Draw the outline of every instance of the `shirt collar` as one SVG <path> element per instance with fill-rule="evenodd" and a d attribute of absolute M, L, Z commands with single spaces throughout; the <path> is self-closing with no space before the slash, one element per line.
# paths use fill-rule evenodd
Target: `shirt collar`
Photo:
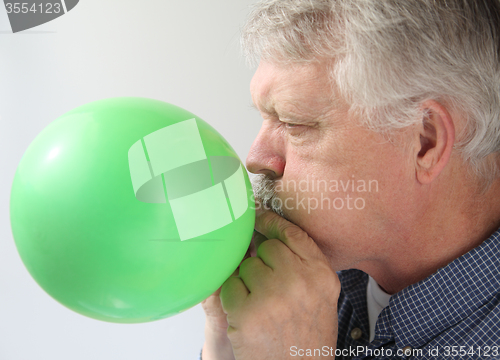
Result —
<path fill-rule="evenodd" d="M 409 345 L 416 348 L 420 347 L 445 330 L 467 317 L 492 298 L 500 287 L 500 261 L 498 260 L 500 252 L 500 230 L 498 230 L 479 246 L 458 258 L 429 277 L 404 289 L 400 292 L 392 296 L 389 307 L 384 310 L 383 315 L 388 318 L 390 324 L 381 324 L 380 330 L 387 335 L 388 326 L 392 328 L 392 332 L 397 346 L 401 347 Z"/>

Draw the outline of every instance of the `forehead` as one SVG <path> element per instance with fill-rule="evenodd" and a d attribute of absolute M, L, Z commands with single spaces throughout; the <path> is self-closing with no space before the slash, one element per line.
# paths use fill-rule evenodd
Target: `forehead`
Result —
<path fill-rule="evenodd" d="M 254 103 L 262 111 L 266 111 L 279 110 L 280 107 L 299 107 L 304 105 L 310 108 L 321 107 L 332 105 L 332 89 L 327 68 L 324 64 L 319 63 L 307 64 L 278 64 L 270 62 L 261 62 L 251 82 L 250 89 Z"/>

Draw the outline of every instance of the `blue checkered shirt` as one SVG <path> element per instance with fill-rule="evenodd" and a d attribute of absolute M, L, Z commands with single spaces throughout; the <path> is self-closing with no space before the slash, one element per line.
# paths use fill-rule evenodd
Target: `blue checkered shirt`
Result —
<path fill-rule="evenodd" d="M 375 338 L 370 344 L 366 294 L 368 275 L 358 270 L 346 270 L 339 273 L 342 289 L 339 301 L 339 327 L 336 359 L 479 359 L 500 359 L 500 229 L 477 247 L 452 262 L 429 277 L 404 289 L 391 297 L 389 305 L 379 315 L 375 329 Z"/>

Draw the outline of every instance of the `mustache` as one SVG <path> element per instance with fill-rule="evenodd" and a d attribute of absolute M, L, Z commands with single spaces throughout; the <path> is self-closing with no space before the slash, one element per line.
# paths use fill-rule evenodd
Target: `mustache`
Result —
<path fill-rule="evenodd" d="M 260 205 L 262 207 L 267 210 L 270 210 L 283 217 L 286 218 L 283 212 L 283 203 L 279 198 L 276 189 L 276 181 L 267 175 L 262 174 L 258 174 L 251 179 L 251 182 L 254 193 L 255 199 Z"/>

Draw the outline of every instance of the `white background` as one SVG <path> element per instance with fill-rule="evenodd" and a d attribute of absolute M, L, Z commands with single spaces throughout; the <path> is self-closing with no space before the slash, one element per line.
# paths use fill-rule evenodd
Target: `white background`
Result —
<path fill-rule="evenodd" d="M 0 360 L 101 360 L 122 360 L 197 359 L 203 340 L 204 317 L 200 305 L 180 315 L 151 323 L 128 325 L 107 323 L 84 317 L 67 309 L 48 296 L 33 280 L 20 260 L 11 233 L 9 219 L 10 188 L 17 165 L 27 147 L 40 131 L 59 116 L 75 107 L 94 100 L 119 96 L 137 96 L 154 98 L 175 104 L 192 112 L 211 124 L 231 143 L 240 157 L 244 160 L 261 124 L 259 116 L 250 106 L 249 84 L 253 70 L 246 67 L 239 49 L 239 32 L 249 11 L 250 0 L 190 0 L 182 1 L 160 0 L 137 1 L 127 0 L 81 0 L 77 6 L 65 15 L 41 26 L 12 35 L 5 8 L 0 4 Z"/>

